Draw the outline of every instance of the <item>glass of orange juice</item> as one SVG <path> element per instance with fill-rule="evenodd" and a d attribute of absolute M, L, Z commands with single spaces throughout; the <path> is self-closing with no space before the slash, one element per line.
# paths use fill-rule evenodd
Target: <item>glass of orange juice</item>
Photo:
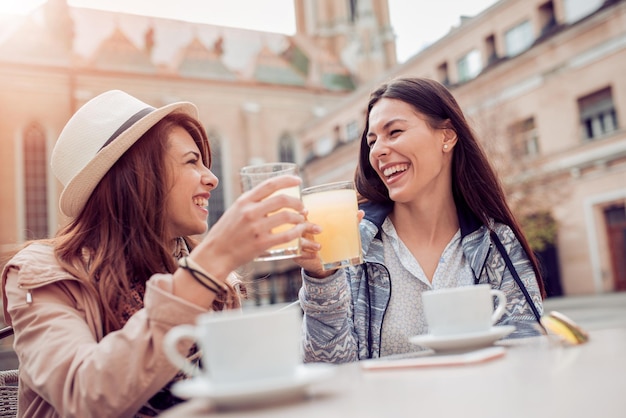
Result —
<path fill-rule="evenodd" d="M 268 178 L 285 175 L 298 175 L 298 166 L 294 163 L 278 162 L 280 163 L 269 163 L 254 165 L 243 167 L 240 171 L 241 181 L 243 190 L 246 191 L 251 189 Z M 293 258 L 300 255 L 300 239 L 297 238 L 287 243 L 280 244 L 273 247 L 255 259 L 255 261 L 266 261 Z M 300 198 L 300 186 L 281 189 L 268 196 L 268 198 L 278 194 L 284 194 L 295 197 Z M 295 226 L 291 224 L 284 224 L 272 229 L 272 234 L 283 232 Z M 285 208 L 280 210 L 293 210 Z"/>
<path fill-rule="evenodd" d="M 348 181 L 325 184 L 302 189 L 302 198 L 304 205 L 308 210 L 307 220 L 322 227 L 322 232 L 314 236 L 314 240 L 322 245 L 319 253 L 324 270 L 330 270 L 363 263 L 357 213 L 358 209 L 357 196 L 353 182 Z"/>

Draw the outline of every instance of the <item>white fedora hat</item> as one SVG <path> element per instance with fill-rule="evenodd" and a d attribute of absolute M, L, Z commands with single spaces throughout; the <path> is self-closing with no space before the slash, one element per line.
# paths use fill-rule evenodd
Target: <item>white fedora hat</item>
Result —
<path fill-rule="evenodd" d="M 180 102 L 167 105 L 160 108 L 155 108 L 120 90 L 111 90 L 97 96 L 86 103 L 72 116 L 63 129 L 52 152 L 51 167 L 58 180 L 65 186 L 59 201 L 61 212 L 70 217 L 77 217 L 98 183 L 121 156 L 145 133 L 168 114 L 176 112 L 185 113 L 197 119 L 199 114 L 196 106 L 188 102 Z"/>

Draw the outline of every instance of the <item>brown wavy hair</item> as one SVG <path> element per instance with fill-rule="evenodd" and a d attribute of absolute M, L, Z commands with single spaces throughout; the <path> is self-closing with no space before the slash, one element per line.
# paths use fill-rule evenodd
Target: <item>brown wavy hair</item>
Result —
<path fill-rule="evenodd" d="M 174 113 L 165 117 L 144 134 L 111 168 L 96 187 L 80 214 L 61 230 L 54 239 L 56 256 L 63 267 L 84 282 L 97 296 L 100 302 L 105 333 L 120 329 L 120 308 L 129 302 L 131 282 L 145 283 L 154 273 L 172 273 L 177 269 L 172 253 L 172 243 L 167 241 L 165 204 L 169 191 L 166 187 L 170 175 L 166 167 L 165 155 L 169 146 L 168 135 L 174 127 L 180 126 L 189 133 L 200 150 L 204 164 L 209 168 L 211 164 L 210 147 L 206 132 L 200 123 L 188 114 Z M 196 244 L 189 236 L 183 238 L 192 247 Z"/>
<path fill-rule="evenodd" d="M 452 192 L 456 204 L 466 206 L 483 224 L 488 225 L 489 218 L 509 226 L 519 240 L 533 267 L 541 294 L 545 298 L 545 291 L 539 264 L 508 204 L 503 189 L 495 172 L 456 100 L 447 88 L 436 81 L 423 78 L 399 78 L 382 85 L 370 95 L 365 122 L 365 127 L 361 139 L 358 163 L 355 175 L 355 185 L 363 200 L 393 205 L 385 185 L 371 165 L 369 159 L 370 149 L 367 143 L 367 134 L 369 130 L 369 116 L 373 107 L 379 100 L 384 98 L 400 100 L 410 105 L 425 118 L 426 122 L 432 129 L 451 128 L 456 132 L 458 139 L 453 151 L 452 162 Z"/>

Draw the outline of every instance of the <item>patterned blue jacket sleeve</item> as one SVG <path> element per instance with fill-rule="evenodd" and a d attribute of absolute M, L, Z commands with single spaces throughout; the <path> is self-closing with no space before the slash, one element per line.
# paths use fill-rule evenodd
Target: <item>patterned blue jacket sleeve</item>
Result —
<path fill-rule="evenodd" d="M 352 320 L 350 293 L 345 272 L 342 268 L 326 279 L 313 279 L 302 272 L 303 284 L 300 290 L 299 297 L 304 314 L 303 323 L 303 357 L 305 362 L 318 362 L 343 363 L 357 360 L 357 341 Z"/>
<path fill-rule="evenodd" d="M 504 260 L 494 245 L 488 261 L 487 272 L 493 287 L 499 288 L 507 295 L 507 309 L 497 325 L 515 325 L 517 329 L 508 338 L 535 336 L 541 332 L 530 306 L 506 265 Z M 536 278 L 532 265 L 520 243 L 510 228 L 506 225 L 496 224 L 496 232 L 504 246 L 521 280 L 525 286 L 540 315 L 543 311 L 543 304 Z"/>

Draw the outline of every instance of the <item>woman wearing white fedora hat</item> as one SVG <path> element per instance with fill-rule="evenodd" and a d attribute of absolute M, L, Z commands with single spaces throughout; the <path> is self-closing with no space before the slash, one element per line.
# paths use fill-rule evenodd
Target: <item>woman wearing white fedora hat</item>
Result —
<path fill-rule="evenodd" d="M 232 272 L 270 247 L 300 237 L 306 228 L 301 200 L 281 194 L 267 199 L 275 190 L 300 184 L 298 177 L 275 177 L 241 196 L 207 232 L 207 202 L 218 180 L 209 169 L 211 160 L 208 140 L 193 103 L 182 102 L 155 108 L 117 89 L 92 98 L 73 115 L 61 133 L 51 157 L 52 170 L 64 187 L 60 200 L 60 209 L 70 220 L 53 239 L 29 243 L 6 264 L 2 274 L 4 316 L 15 332 L 14 346 L 20 363 L 19 417 L 106 417 L 153 416 L 178 401 L 168 391 L 169 384 L 179 378 L 178 372 L 166 358 L 161 346 L 165 333 L 178 324 L 194 324 L 197 315 L 207 311 L 240 307 L 240 289 Z M 272 227 L 288 222 L 297 226 L 283 233 L 271 234 Z M 199 243 L 188 237 L 207 233 Z M 295 211 L 276 211 L 285 206 Z"/>

